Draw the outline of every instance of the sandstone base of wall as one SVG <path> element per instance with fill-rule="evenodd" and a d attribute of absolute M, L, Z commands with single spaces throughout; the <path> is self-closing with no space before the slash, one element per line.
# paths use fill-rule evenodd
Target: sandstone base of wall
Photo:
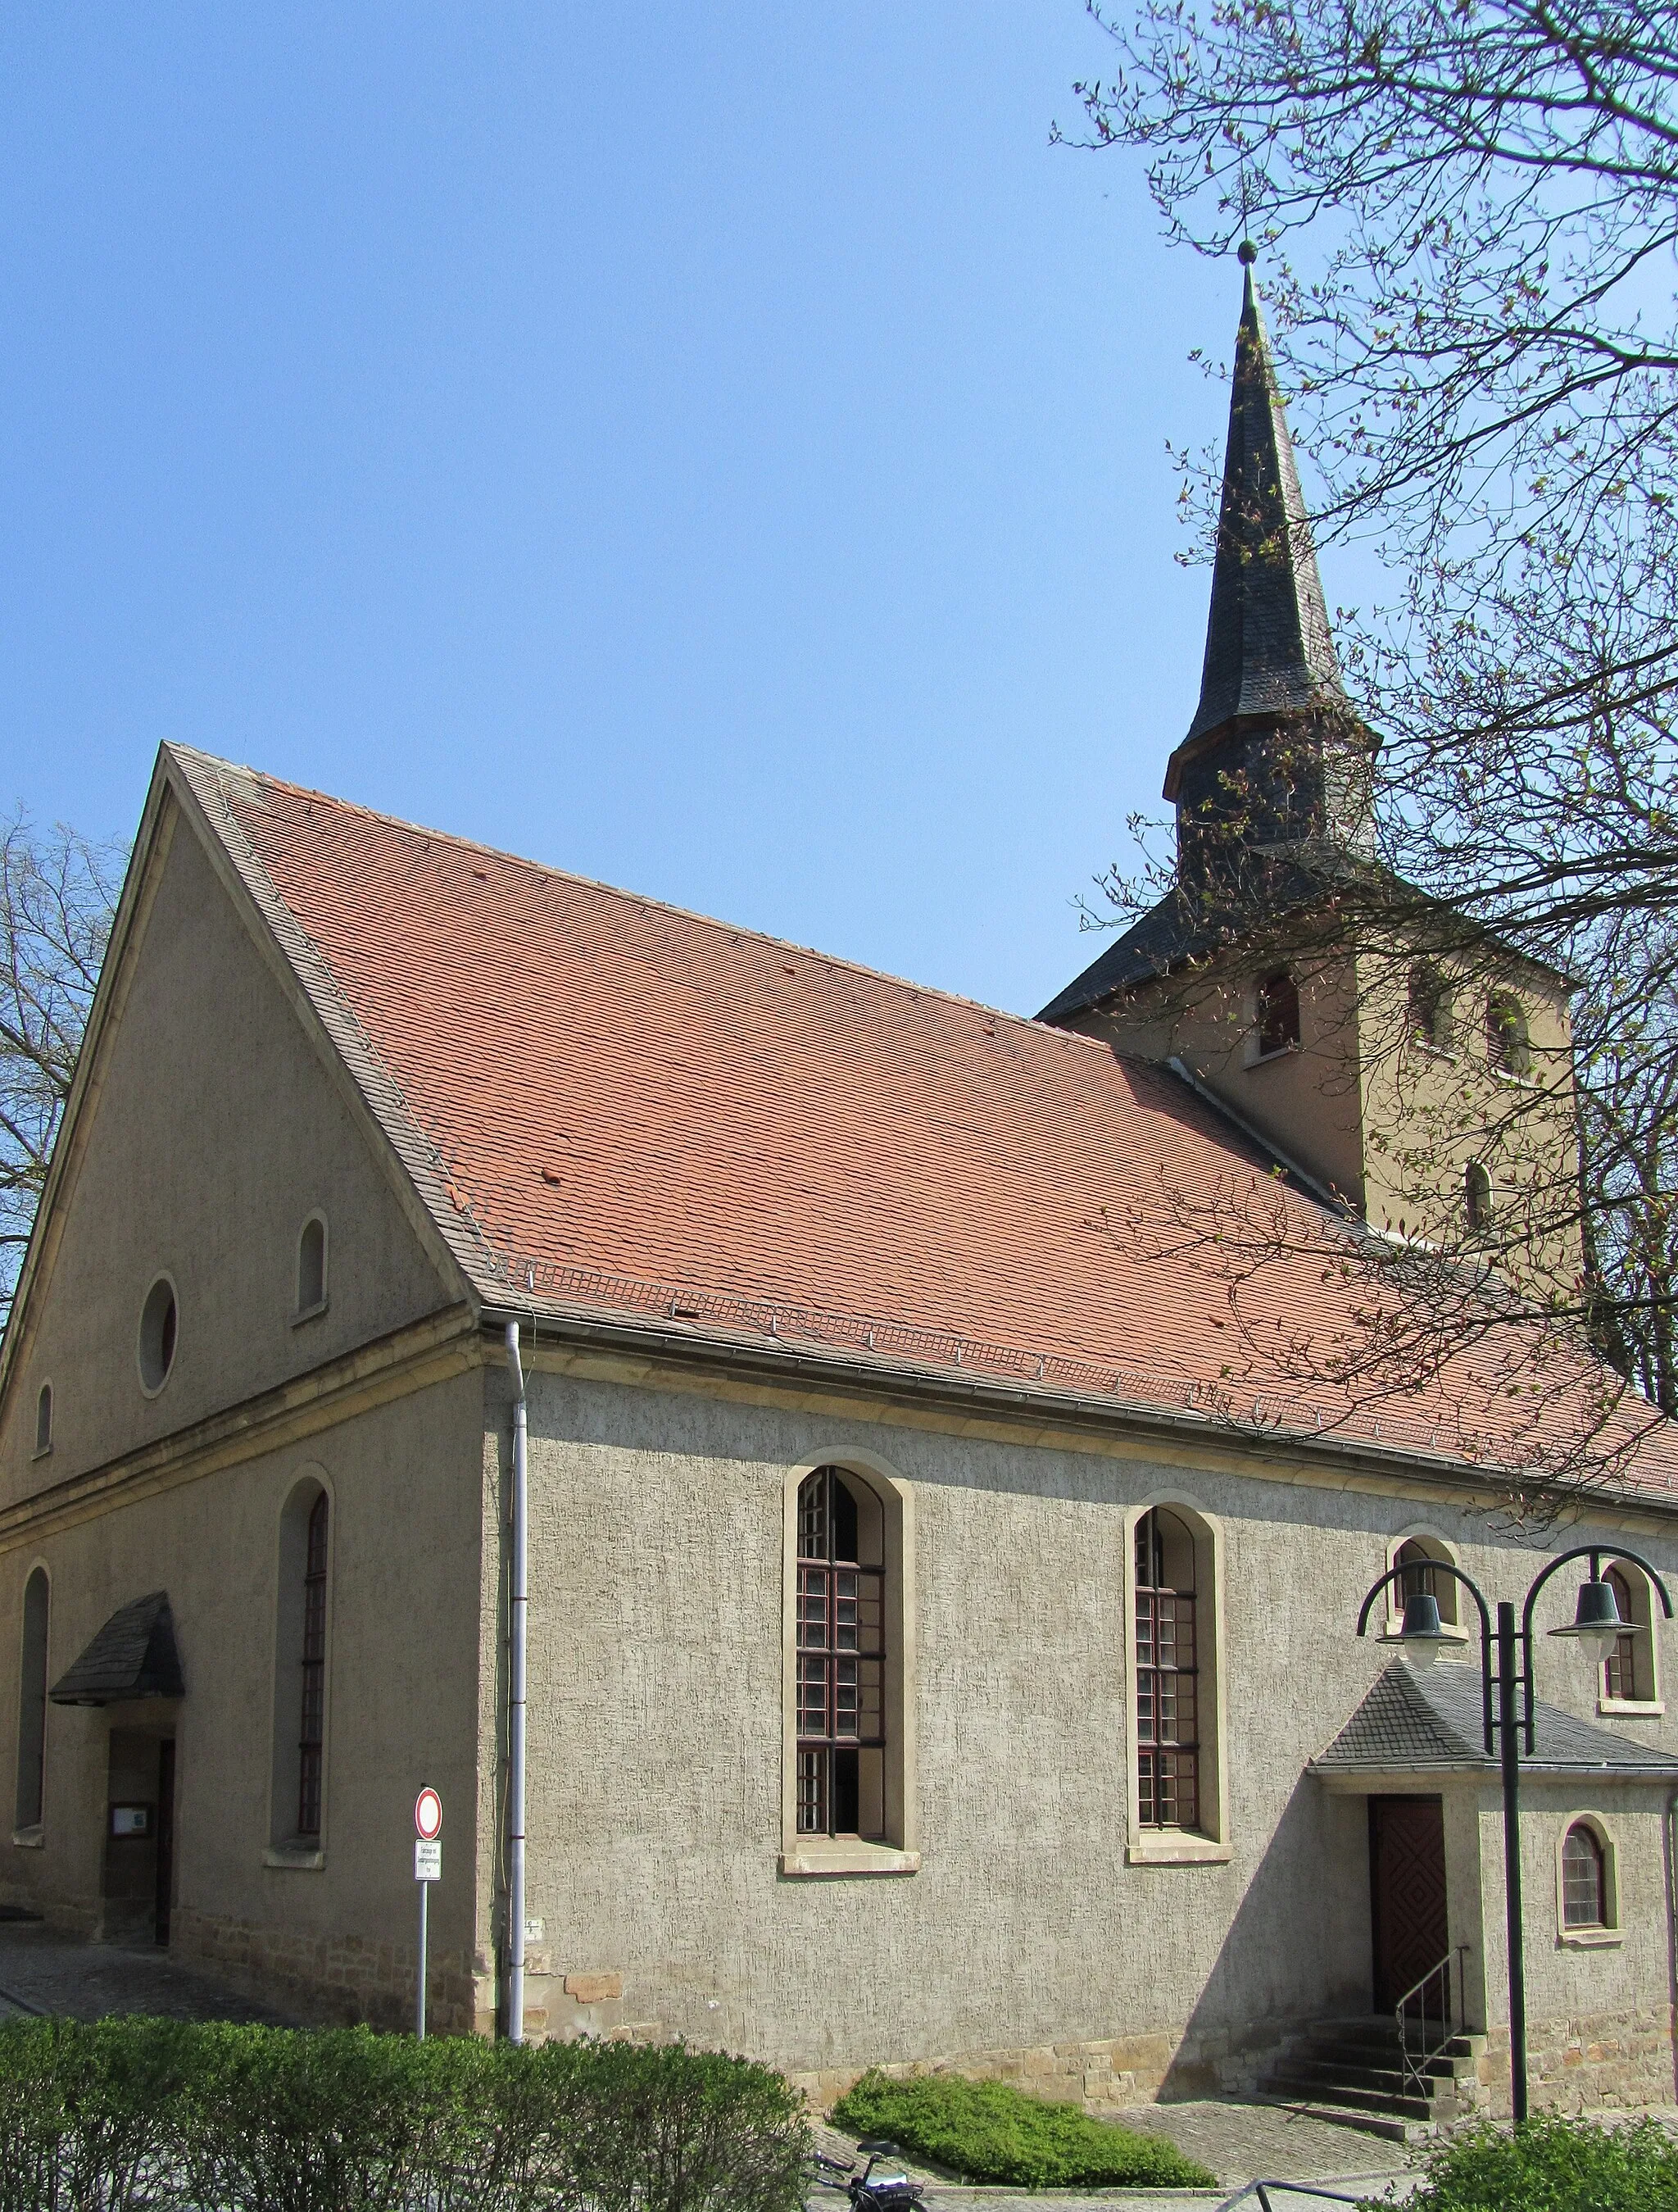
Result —
<path fill-rule="evenodd" d="M 417 1954 L 414 1947 L 373 1942 L 356 1936 L 318 1936 L 279 1927 L 177 1907 L 172 1919 L 170 1952 L 201 1963 L 225 1982 L 257 2000 L 314 2023 L 366 2024 L 391 2030 L 413 2026 Z M 427 1960 L 427 2025 L 439 2033 L 494 2033 L 493 1983 L 457 1956 L 433 1954 Z"/>
<path fill-rule="evenodd" d="M 1290 2025 L 1204 2034 L 1166 2032 L 946 2056 L 883 2066 L 878 2070 L 896 2080 L 949 2072 L 972 2080 L 1000 2080 L 1049 2101 L 1076 2102 L 1091 2113 L 1106 2115 L 1161 2099 L 1251 2093 L 1294 2028 Z M 791 2081 L 815 2109 L 826 2112 L 859 2078 L 862 2069 L 792 2074 Z"/>
<path fill-rule="evenodd" d="M 1572 2115 L 1673 2103 L 1678 2075 L 1674 2008 L 1665 2005 L 1651 2008 L 1528 2024 L 1529 2106 Z M 1478 2069 L 1484 2109 L 1494 2117 L 1507 2118 L 1511 2111 L 1510 2050 L 1507 2028 L 1493 2029 Z"/>

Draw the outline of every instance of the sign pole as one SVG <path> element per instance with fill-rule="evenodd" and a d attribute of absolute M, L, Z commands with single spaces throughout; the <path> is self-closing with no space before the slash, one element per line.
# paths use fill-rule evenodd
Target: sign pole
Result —
<path fill-rule="evenodd" d="M 423 2042 L 427 2031 L 427 2008 L 428 1899 L 430 1884 L 440 1879 L 442 1808 L 439 1794 L 429 1785 L 421 1790 L 415 1807 L 414 1877 L 419 1891 L 419 1917 L 415 2006 L 415 2039 Z"/>
<path fill-rule="evenodd" d="M 427 2028 L 427 1910 L 430 1882 L 421 1878 L 415 1885 L 419 1891 L 419 1921 L 416 2014 L 416 2039 L 425 2041 Z"/>

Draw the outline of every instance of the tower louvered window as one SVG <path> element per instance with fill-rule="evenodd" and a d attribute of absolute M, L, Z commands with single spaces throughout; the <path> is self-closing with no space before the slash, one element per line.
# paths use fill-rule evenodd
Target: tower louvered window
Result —
<path fill-rule="evenodd" d="M 1157 1508 L 1142 1516 L 1136 1528 L 1135 1610 L 1140 1821 L 1144 1827 L 1194 1829 L 1199 1825 L 1199 1705 L 1193 1539 L 1177 1516 Z"/>
<path fill-rule="evenodd" d="M 298 1834 L 303 1837 L 318 1837 L 321 1831 L 325 1654 L 328 1497 L 323 1491 L 311 1510 L 307 1528 L 304 1589 L 299 1771 Z"/>
<path fill-rule="evenodd" d="M 799 1488 L 797 1612 L 797 1827 L 802 1834 L 882 1838 L 885 1827 L 885 1575 L 883 1566 L 862 1562 L 858 1502 L 844 1472 L 828 1466 L 807 1475 Z"/>

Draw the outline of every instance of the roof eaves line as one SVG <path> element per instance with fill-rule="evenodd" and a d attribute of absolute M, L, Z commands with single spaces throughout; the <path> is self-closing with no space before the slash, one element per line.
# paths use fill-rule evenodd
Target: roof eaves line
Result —
<path fill-rule="evenodd" d="M 173 744 L 165 750 L 183 757 L 182 775 L 336 1052 L 408 1174 L 439 1234 L 470 1287 L 480 1293 L 494 1280 L 493 1255 L 487 1237 L 469 1214 L 463 1216 L 449 1199 L 446 1166 L 409 1107 L 399 1082 L 363 1029 L 344 996 L 330 963 L 278 891 L 228 805 L 222 774 L 246 775 L 249 771 Z M 191 770 L 208 769 L 209 793 Z M 457 1225 L 463 1218 L 470 1222 L 476 1242 Z"/>
<path fill-rule="evenodd" d="M 1245 1430 L 1220 1423 L 1208 1414 L 1138 1400 L 996 1381 L 990 1377 L 800 1348 L 779 1339 L 780 1348 L 713 1333 L 676 1334 L 661 1325 L 581 1307 L 560 1309 L 506 1297 L 506 1285 L 497 1285 L 500 1295 L 485 1299 L 477 1310 L 481 1327 L 500 1333 L 510 1321 L 530 1325 L 538 1343 L 544 1330 L 562 1340 L 567 1335 L 615 1350 L 661 1356 L 684 1366 L 744 1365 L 772 1378 L 803 1373 L 868 1390 L 905 1390 L 916 1398 L 992 1404 L 999 1413 L 1048 1414 L 1094 1428 L 1153 1427 L 1170 1435 L 1296 1462 L 1301 1456 L 1412 1477 L 1433 1487 L 1485 1488 L 1505 1471 L 1481 1462 L 1452 1460 L 1397 1443 L 1365 1442 L 1326 1432 L 1276 1428 Z M 1592 1489 L 1583 1493 L 1584 1504 L 1678 1518 L 1678 1496 L 1631 1490 L 1609 1493 Z"/>
<path fill-rule="evenodd" d="M 188 747 L 171 744 L 170 750 L 214 772 L 232 774 L 345 813 L 354 814 L 420 838 L 487 857 L 537 876 L 614 896 L 736 939 L 748 939 L 777 952 L 791 952 L 825 965 L 1014 1024 L 1040 1035 L 1047 1033 L 1105 1051 L 1101 1040 L 1087 1038 L 1081 1033 L 1053 1030 L 1033 1015 L 1024 1015 L 827 951 L 628 889 L 528 858 L 351 802 Z"/>

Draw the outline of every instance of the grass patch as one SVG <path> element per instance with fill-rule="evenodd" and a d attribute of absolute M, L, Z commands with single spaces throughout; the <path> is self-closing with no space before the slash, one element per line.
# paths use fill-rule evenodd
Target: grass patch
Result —
<path fill-rule="evenodd" d="M 1487 2126 L 1458 2136 L 1428 2158 L 1423 2184 L 1409 2201 L 1409 2212 L 1671 2212 L 1678 2203 L 1678 2141 L 1652 2119 L 1607 2128 L 1592 2122 L 1542 2115 L 1509 2133 Z"/>
<path fill-rule="evenodd" d="M 834 2106 L 833 2118 L 839 2125 L 860 2136 L 887 2136 L 902 2148 L 950 2169 L 969 2181 L 1010 2183 L 1031 2188 L 1068 2186 L 1215 2186 L 1215 2177 L 1165 2139 L 1092 2119 L 1074 2105 L 1040 2101 L 1006 2084 L 942 2075 L 891 2080 L 871 2069 Z"/>

